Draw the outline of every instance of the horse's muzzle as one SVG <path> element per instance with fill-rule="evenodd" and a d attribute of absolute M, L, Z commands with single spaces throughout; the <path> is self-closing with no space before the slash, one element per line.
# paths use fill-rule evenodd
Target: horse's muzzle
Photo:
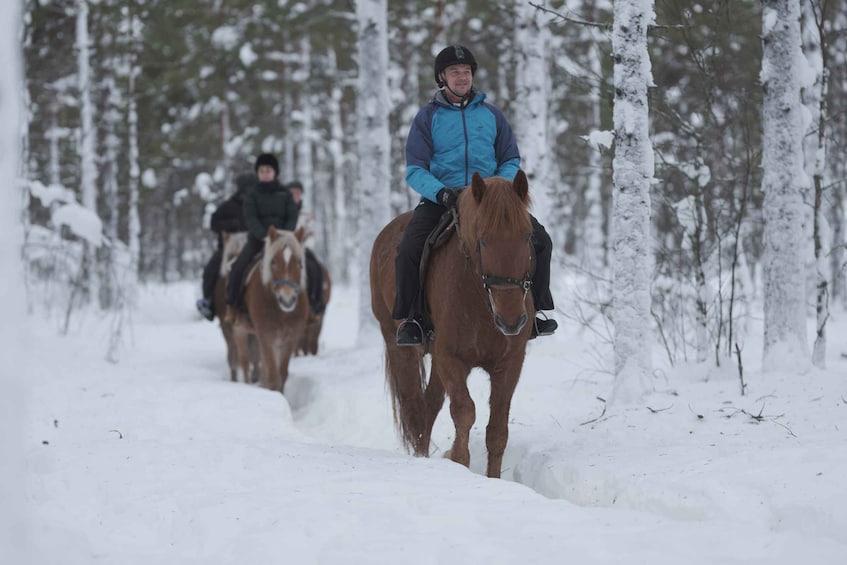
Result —
<path fill-rule="evenodd" d="M 294 311 L 297 305 L 298 295 L 293 293 L 291 296 L 287 296 L 284 294 L 277 294 L 277 301 L 278 305 L 283 312 L 288 313 Z"/>
<path fill-rule="evenodd" d="M 495 325 L 502 334 L 506 336 L 513 336 L 519 334 L 525 325 L 528 318 L 526 312 L 523 312 L 519 318 L 516 324 L 511 325 L 506 323 L 500 315 L 495 314 L 494 319 Z"/>

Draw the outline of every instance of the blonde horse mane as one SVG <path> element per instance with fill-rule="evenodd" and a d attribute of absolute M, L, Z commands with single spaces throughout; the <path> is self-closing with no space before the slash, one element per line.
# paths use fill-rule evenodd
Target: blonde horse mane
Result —
<path fill-rule="evenodd" d="M 220 276 L 224 277 L 228 276 L 232 265 L 247 242 L 247 232 L 232 232 L 230 233 L 224 233 L 223 238 L 224 242 L 220 272 Z"/>

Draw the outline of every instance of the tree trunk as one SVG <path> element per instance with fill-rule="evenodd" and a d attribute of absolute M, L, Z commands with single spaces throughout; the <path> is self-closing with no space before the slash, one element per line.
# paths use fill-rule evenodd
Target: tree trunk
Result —
<path fill-rule="evenodd" d="M 547 55 L 549 48 L 549 31 L 542 19 L 545 15 L 530 4 L 520 4 L 517 10 L 517 19 L 515 27 L 516 62 L 516 98 L 522 102 L 515 107 L 516 134 L 521 150 L 522 168 L 526 171 L 533 201 L 533 213 L 552 235 L 553 242 L 564 240 L 564 233 L 557 227 L 561 222 L 552 222 L 553 217 L 551 191 L 553 187 L 551 180 L 551 145 L 548 138 L 548 97 L 550 89 Z"/>
<path fill-rule="evenodd" d="M 377 324 L 370 307 L 369 261 L 372 245 L 378 233 L 390 220 L 390 142 L 389 123 L 390 105 L 387 74 L 388 62 L 387 14 L 386 0 L 360 0 L 355 4 L 358 20 L 358 74 L 357 109 L 359 141 L 359 173 L 360 185 L 357 194 L 358 198 L 359 300 L 359 340 L 369 339 L 367 334 L 377 334 Z"/>
<path fill-rule="evenodd" d="M 801 57 L 800 40 L 800 0 L 763 0 L 763 45 L 762 80 L 764 92 L 763 110 L 764 140 L 763 152 L 764 232 L 764 338 L 763 369 L 767 371 L 780 370 L 785 371 L 802 370 L 808 367 L 808 351 L 805 334 L 804 207 L 802 195 L 803 163 L 800 89 L 798 64 Z"/>
<path fill-rule="evenodd" d="M 650 283 L 651 279 L 650 194 L 649 190 L 654 171 L 653 153 L 648 129 L 648 109 L 647 88 L 652 82 L 647 44 L 647 29 L 653 17 L 653 0 L 616 0 L 614 7 L 613 50 L 615 98 L 614 106 L 615 154 L 613 165 L 614 198 L 613 225 L 613 300 L 615 389 L 612 396 L 614 401 L 633 402 L 652 389 L 651 377 L 652 369 L 651 350 L 652 336 Z"/>
<path fill-rule="evenodd" d="M 80 119 L 80 134 L 79 155 L 81 166 L 80 188 L 82 205 L 97 215 L 97 171 L 95 159 L 95 137 L 96 133 L 93 123 L 93 105 L 91 99 L 91 83 L 88 24 L 88 0 L 77 0 L 77 9 L 76 30 Z M 85 242 L 86 259 L 82 263 L 87 266 L 87 299 L 99 305 L 99 281 L 95 246 L 89 242 Z"/>
<path fill-rule="evenodd" d="M 0 105 L 0 122 L 5 126 L 0 129 L 0 184 L 3 188 L 3 203 L 0 207 L 0 234 L 4 243 L 0 248 L 0 293 L 7 302 L 4 307 L 4 318 L 0 326 L 0 339 L 4 368 L 2 379 L 3 393 L 0 397 L 0 443 L 3 447 L 3 454 L 0 458 L 0 498 L 3 502 L 3 509 L 0 513 L 0 563 L 27 563 L 30 556 L 26 546 L 27 530 L 22 528 L 21 517 L 27 514 L 25 497 L 20 486 L 25 480 L 24 455 L 22 447 L 24 408 L 26 403 L 21 372 L 13 369 L 33 362 L 20 355 L 26 303 L 20 257 L 23 240 L 21 220 L 22 210 L 17 178 L 19 161 L 20 130 L 16 127 L 25 118 L 20 112 L 22 106 L 20 98 L 22 90 L 20 27 L 20 2 L 12 2 L 4 6 L 0 14 Z"/>

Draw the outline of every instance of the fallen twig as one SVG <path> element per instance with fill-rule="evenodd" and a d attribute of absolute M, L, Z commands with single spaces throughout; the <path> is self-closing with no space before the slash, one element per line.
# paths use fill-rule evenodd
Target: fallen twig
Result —
<path fill-rule="evenodd" d="M 580 426 L 585 425 L 599 421 L 605 414 L 606 410 L 606 400 L 600 397 L 595 397 L 602 402 L 603 402 L 603 409 L 600 415 L 597 417 L 593 419 L 583 422 L 579 424 Z"/>

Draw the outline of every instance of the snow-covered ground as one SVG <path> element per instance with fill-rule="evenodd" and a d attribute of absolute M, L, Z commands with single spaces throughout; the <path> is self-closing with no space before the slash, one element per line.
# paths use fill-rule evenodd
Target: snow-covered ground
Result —
<path fill-rule="evenodd" d="M 747 394 L 742 397 L 735 367 L 669 366 L 657 352 L 657 391 L 641 406 L 604 407 L 613 378 L 599 370 L 598 358 L 607 348 L 564 318 L 556 336 L 532 341 L 513 405 L 502 481 L 484 478 L 484 432 L 487 421 L 487 379 L 481 372 L 470 377 L 478 419 L 472 434 L 470 471 L 441 457 L 453 438 L 447 405 L 436 424 L 432 459 L 414 458 L 404 453 L 395 434 L 383 376 L 382 343 L 356 349 L 356 291 L 340 288 L 333 290 L 319 356 L 293 359 L 286 397 L 253 386 L 229 382 L 220 331 L 194 313 L 195 284 L 145 287 L 119 364 L 105 361 L 110 322 L 87 315 L 66 338 L 57 336 L 57 323 L 30 317 L 21 356 L 28 404 L 24 427 L 28 538 L 33 564 L 97 564 L 429 563 L 625 563 L 658 565 L 742 563 L 840 565 L 847 562 L 847 481 L 847 315 L 837 312 L 830 325 L 829 368 L 803 374 L 761 374 L 757 340 L 748 339 L 744 361 Z"/>

